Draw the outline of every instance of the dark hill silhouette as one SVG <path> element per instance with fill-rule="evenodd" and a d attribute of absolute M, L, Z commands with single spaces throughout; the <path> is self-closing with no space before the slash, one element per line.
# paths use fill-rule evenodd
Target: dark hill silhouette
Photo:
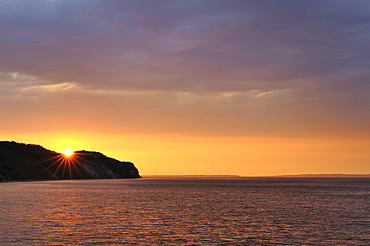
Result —
<path fill-rule="evenodd" d="M 140 178 L 139 172 L 132 162 L 122 162 L 106 156 L 99 152 L 85 151 L 75 151 L 73 156 L 67 157 L 60 153 L 48 150 L 39 145 L 18 143 L 5 141 L 0 141 L 0 180 L 50 180 L 73 179 L 101 179 L 124 178 Z"/>

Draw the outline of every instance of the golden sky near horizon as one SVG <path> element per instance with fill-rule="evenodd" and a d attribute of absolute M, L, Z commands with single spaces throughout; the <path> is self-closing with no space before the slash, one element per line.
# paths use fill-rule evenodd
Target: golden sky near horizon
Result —
<path fill-rule="evenodd" d="M 370 173 L 370 35 L 369 16 L 370 4 L 366 1 L 347 2 L 297 1 L 155 1 L 132 2 L 126 1 L 70 1 L 62 0 L 50 1 L 0 0 L 0 140 L 34 143 L 59 152 L 68 149 L 99 151 L 110 157 L 134 162 L 142 175 L 167 174 L 201 174 L 262 175 L 315 173 Z"/>

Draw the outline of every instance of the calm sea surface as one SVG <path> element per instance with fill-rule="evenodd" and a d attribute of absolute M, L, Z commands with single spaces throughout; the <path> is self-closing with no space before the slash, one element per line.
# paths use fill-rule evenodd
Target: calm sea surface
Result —
<path fill-rule="evenodd" d="M 115 245 L 124 244 L 159 245 L 348 245 L 370 245 L 370 179 L 362 178 L 246 178 L 224 179 L 187 179 L 183 178 L 163 179 L 146 178 L 134 180 L 102 180 L 23 182 L 0 183 L 0 245 Z"/>

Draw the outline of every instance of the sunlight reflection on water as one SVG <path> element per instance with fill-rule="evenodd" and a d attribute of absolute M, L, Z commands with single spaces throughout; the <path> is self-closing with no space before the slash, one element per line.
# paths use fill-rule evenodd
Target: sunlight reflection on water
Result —
<path fill-rule="evenodd" d="M 290 245 L 304 244 L 337 245 L 370 245 L 370 179 L 317 179 L 272 178 L 256 179 L 158 179 L 112 180 L 57 181 L 35 182 L 0 183 L 0 190 L 2 198 L 0 202 L 0 245 L 59 245 L 172 244 L 190 245 L 195 244 L 217 244 L 256 245 L 267 244 Z"/>

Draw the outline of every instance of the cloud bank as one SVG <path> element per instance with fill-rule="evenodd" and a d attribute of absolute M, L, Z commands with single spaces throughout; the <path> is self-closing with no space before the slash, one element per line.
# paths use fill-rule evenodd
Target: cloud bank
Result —
<path fill-rule="evenodd" d="M 81 0 L 77 1 L 1 0 L 0 5 L 0 98 L 1 114 L 4 119 L 1 127 L 18 129 L 16 122 L 21 118 L 27 119 L 35 127 L 40 117 L 50 125 L 70 119 L 63 127 L 79 127 L 100 117 L 91 127 L 133 132 L 175 132 L 191 134 L 267 135 L 345 135 L 370 136 L 370 70 L 370 21 L 368 1 L 174 1 L 103 1 Z"/>

